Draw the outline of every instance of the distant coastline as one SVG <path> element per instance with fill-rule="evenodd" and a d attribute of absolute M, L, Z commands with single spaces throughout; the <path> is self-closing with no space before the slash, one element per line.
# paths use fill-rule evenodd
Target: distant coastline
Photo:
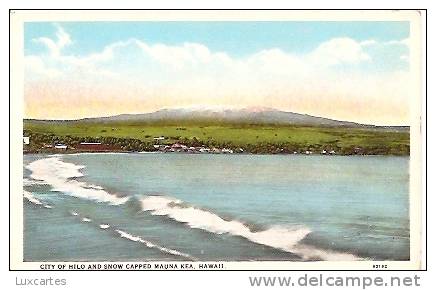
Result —
<path fill-rule="evenodd" d="M 128 138 L 92 136 L 86 136 L 56 135 L 52 133 L 36 133 L 31 131 L 25 130 L 23 134 L 28 141 L 23 146 L 23 154 L 30 154 L 40 153 L 53 154 L 86 153 L 109 152 L 118 153 L 141 152 L 178 153 L 191 154 L 288 154 L 311 155 L 410 155 L 410 145 L 392 142 L 388 144 L 375 145 L 361 144 L 357 143 L 346 146 L 341 146 L 339 142 L 327 142 L 323 143 L 317 142 L 302 144 L 291 142 L 261 142 L 256 144 L 246 143 L 219 142 L 212 139 L 202 140 L 195 137 L 191 138 L 176 138 L 154 137 L 155 141 L 150 141 L 133 138 Z"/>

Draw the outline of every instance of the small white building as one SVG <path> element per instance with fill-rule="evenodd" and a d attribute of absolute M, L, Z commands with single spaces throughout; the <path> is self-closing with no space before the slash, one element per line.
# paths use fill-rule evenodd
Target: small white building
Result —
<path fill-rule="evenodd" d="M 63 144 L 56 144 L 55 147 L 55 149 L 66 150 L 67 149 L 67 145 Z"/>
<path fill-rule="evenodd" d="M 217 148 L 214 147 L 211 149 L 213 153 L 221 153 L 221 150 Z"/>
<path fill-rule="evenodd" d="M 25 145 L 29 145 L 30 143 L 30 137 L 24 137 L 23 135 L 23 144 Z"/>
<path fill-rule="evenodd" d="M 223 153 L 228 153 L 232 154 L 233 152 L 233 150 L 232 149 L 224 148 L 220 151 Z"/>
<path fill-rule="evenodd" d="M 101 142 L 81 142 L 80 145 L 101 145 Z"/>

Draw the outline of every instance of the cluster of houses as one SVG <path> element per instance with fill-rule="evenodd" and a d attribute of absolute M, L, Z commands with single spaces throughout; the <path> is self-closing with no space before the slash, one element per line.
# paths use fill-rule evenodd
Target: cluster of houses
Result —
<path fill-rule="evenodd" d="M 103 144 L 100 142 L 80 142 L 82 143 L 78 144 L 73 147 L 69 145 L 63 143 L 47 144 L 43 144 L 42 148 L 45 149 L 54 149 L 62 151 L 64 151 L 68 149 L 73 149 L 81 151 L 89 151 L 100 152 L 111 151 L 113 148 L 109 145 Z M 23 145 L 30 145 L 30 137 L 23 137 Z"/>
<path fill-rule="evenodd" d="M 206 153 L 223 154 L 244 153 L 244 149 L 240 148 L 235 151 L 231 149 L 227 148 L 208 148 L 203 146 L 199 147 L 189 147 L 183 144 L 175 143 L 171 145 L 165 144 L 158 144 L 162 141 L 166 139 L 162 136 L 158 137 L 154 137 L 156 144 L 152 146 L 159 152 L 174 152 L 197 153 Z M 66 144 L 61 143 L 51 144 L 44 144 L 42 148 L 49 149 L 54 149 L 62 151 L 69 149 L 75 149 L 81 151 L 106 152 L 115 149 L 110 146 L 99 142 L 82 142 L 72 147 Z M 333 150 L 325 150 L 325 149 L 320 152 L 320 154 L 325 155 L 334 155 L 337 153 Z M 293 154 L 299 154 L 312 155 L 314 151 L 306 150 L 307 151 L 300 152 L 294 151 Z M 23 145 L 30 145 L 30 137 L 23 137 Z M 356 148 L 356 150 L 361 148 Z"/>
<path fill-rule="evenodd" d="M 176 144 L 168 145 L 158 144 L 154 145 L 155 149 L 161 152 L 176 152 L 197 153 L 205 153 L 226 154 L 231 154 L 235 152 L 231 149 L 225 148 L 208 148 L 203 146 L 201 147 L 189 147 L 185 145 L 178 143 L 174 143 Z M 239 149 L 240 153 L 244 152 L 242 148 Z"/>
<path fill-rule="evenodd" d="M 330 151 L 324 150 L 323 149 L 320 153 L 323 155 L 334 155 L 337 153 L 333 150 L 328 150 Z M 313 153 L 313 151 L 307 150 L 303 153 L 307 155 L 312 155 Z M 298 154 L 298 152 L 296 151 L 294 151 L 294 154 Z"/>
<path fill-rule="evenodd" d="M 53 145 L 51 144 L 46 144 L 45 143 L 44 148 L 52 148 L 60 150 L 74 149 L 81 150 L 102 151 L 106 151 L 110 149 L 108 145 L 103 144 L 99 142 L 82 142 L 74 147 L 61 143 L 57 143 Z"/>
<path fill-rule="evenodd" d="M 189 147 L 183 144 L 175 143 L 176 144 L 168 145 L 158 144 L 154 145 L 155 149 L 161 152 L 175 152 L 198 153 L 208 153 L 223 154 L 244 153 L 244 150 L 241 148 L 235 151 L 231 149 L 225 148 L 208 148 L 203 146 L 201 147 Z M 334 155 L 337 153 L 333 150 L 322 150 L 320 153 L 323 155 Z M 294 151 L 293 154 L 300 154 L 302 153 L 306 155 L 312 155 L 313 151 L 307 150 L 303 152 Z"/>
<path fill-rule="evenodd" d="M 328 155 L 333 155 L 337 153 L 333 150 L 328 151 L 324 150 L 322 150 L 321 154 L 325 155 L 330 154 Z"/>

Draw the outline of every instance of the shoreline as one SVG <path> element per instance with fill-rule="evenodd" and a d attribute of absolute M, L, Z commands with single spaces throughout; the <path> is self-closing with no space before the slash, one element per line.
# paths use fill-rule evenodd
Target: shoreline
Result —
<path fill-rule="evenodd" d="M 376 157 L 380 156 L 393 157 L 410 157 L 410 154 L 338 154 L 329 154 L 313 153 L 309 154 L 301 153 L 246 153 L 213 153 L 173 152 L 151 151 L 68 151 L 70 152 L 62 151 L 48 151 L 42 152 L 39 151 L 35 152 L 23 152 L 23 156 L 28 155 L 67 155 L 104 154 L 167 154 L 206 155 L 235 155 L 239 156 L 242 155 L 269 156 L 308 156 L 306 157 L 315 156 L 323 156 L 327 157 L 342 156 L 359 156 Z"/>

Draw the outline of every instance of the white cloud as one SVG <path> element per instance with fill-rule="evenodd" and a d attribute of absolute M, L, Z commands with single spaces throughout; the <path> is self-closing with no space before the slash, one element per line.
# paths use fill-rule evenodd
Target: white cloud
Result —
<path fill-rule="evenodd" d="M 25 68 L 25 72 L 26 76 L 36 75 L 48 78 L 53 78 L 58 76 L 62 73 L 61 72 L 55 69 L 46 67 L 46 66 L 41 58 L 34 56 L 27 56 L 24 58 Z"/>
<path fill-rule="evenodd" d="M 381 41 L 377 41 L 372 39 L 370 40 L 361 41 L 360 44 L 362 47 L 381 46 L 389 46 L 393 45 L 397 46 L 403 46 L 410 47 L 410 38 L 407 38 L 398 40 Z"/>
<path fill-rule="evenodd" d="M 67 33 L 65 31 L 61 26 L 57 26 L 57 30 L 56 35 L 58 40 L 56 44 L 60 47 L 58 48 L 62 48 L 71 44 L 72 43 L 70 35 Z"/>
<path fill-rule="evenodd" d="M 371 40 L 367 40 L 359 42 L 361 43 L 359 44 L 363 47 L 369 46 L 376 45 L 378 42 L 372 39 Z"/>
<path fill-rule="evenodd" d="M 350 38 L 335 38 L 323 43 L 316 48 L 309 56 L 312 60 L 314 62 L 318 64 L 331 65 L 335 65 L 343 63 L 346 64 L 357 64 L 371 59 L 369 55 L 365 53 L 363 49 L 362 44 Z"/>
<path fill-rule="evenodd" d="M 394 40 L 388 41 L 383 44 L 387 45 L 403 45 L 409 47 L 410 47 L 410 38 L 404 38 L 406 39 L 398 40 Z"/>
<path fill-rule="evenodd" d="M 76 69 L 87 70 L 87 73 L 93 72 L 98 73 L 104 71 L 109 74 L 107 67 L 113 69 L 112 73 L 116 74 L 122 72 L 116 66 L 125 66 L 127 61 L 132 72 L 137 72 L 138 66 L 146 64 L 153 68 L 156 72 L 171 73 L 184 71 L 184 75 L 211 74 L 216 77 L 220 72 L 226 74 L 247 74 L 258 75 L 262 72 L 275 75 L 311 74 L 323 69 L 340 64 L 357 64 L 371 60 L 370 56 L 364 52 L 362 44 L 350 38 L 335 38 L 321 44 L 311 52 L 301 55 L 290 53 L 277 48 L 266 49 L 242 58 L 233 58 L 224 52 L 213 52 L 205 45 L 197 43 L 185 43 L 178 45 L 151 44 L 135 39 L 117 42 L 108 45 L 98 52 L 82 56 L 66 55 L 61 53 L 63 48 L 72 43 L 70 36 L 59 26 L 56 40 L 43 37 L 34 40 L 45 44 L 50 52 L 49 56 L 32 56 L 33 59 L 38 58 L 44 63 L 64 70 L 65 77 L 69 77 L 68 73 Z"/>
<path fill-rule="evenodd" d="M 57 57 L 61 55 L 61 50 L 72 43 L 70 35 L 67 33 L 65 31 L 61 26 L 57 26 L 56 39 L 57 37 L 56 41 L 46 37 L 42 37 L 33 39 L 34 42 L 39 43 L 40 43 L 46 46 L 50 53 L 53 57 Z"/>

